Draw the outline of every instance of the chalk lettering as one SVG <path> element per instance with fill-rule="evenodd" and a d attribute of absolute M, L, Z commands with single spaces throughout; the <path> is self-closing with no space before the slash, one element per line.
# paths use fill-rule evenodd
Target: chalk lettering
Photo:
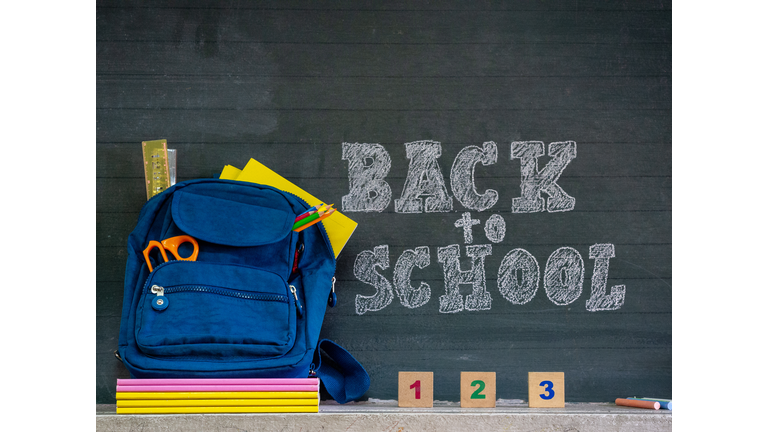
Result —
<path fill-rule="evenodd" d="M 506 224 L 504 218 L 498 214 L 494 214 L 487 220 L 484 229 L 486 236 L 490 241 L 494 243 L 498 243 L 504 240 L 506 232 Z"/>
<path fill-rule="evenodd" d="M 549 299 L 557 305 L 566 305 L 572 303 L 581 295 L 584 277 L 584 263 L 582 258 L 578 251 L 570 247 L 561 247 L 552 253 L 546 263 L 544 279 L 544 285 L 545 291 Z"/>
<path fill-rule="evenodd" d="M 479 211 L 483 211 L 488 209 L 495 205 L 498 200 L 498 192 L 492 189 L 488 189 L 482 194 L 478 194 L 475 183 L 475 168 L 478 162 L 486 166 L 496 163 L 498 155 L 497 147 L 495 141 L 484 142 L 482 149 L 476 146 L 467 146 L 460 151 L 454 160 L 451 171 L 450 180 L 452 191 L 457 200 L 466 208 Z"/>
<path fill-rule="evenodd" d="M 538 262 L 529 252 L 524 249 L 519 248 L 511 251 L 505 256 L 499 268 L 497 282 L 498 288 L 503 297 L 512 303 L 522 305 L 532 300 L 537 292 L 539 284 L 540 270 Z"/>
<path fill-rule="evenodd" d="M 606 310 L 614 310 L 618 309 L 624 304 L 626 289 L 625 285 L 616 285 L 611 288 L 611 294 L 606 296 L 606 292 L 609 264 L 609 260 L 615 256 L 615 249 L 613 244 L 595 244 L 590 247 L 589 254 L 590 259 L 594 259 L 595 262 L 591 285 L 591 295 L 586 304 L 586 309 L 591 312 Z"/>
<path fill-rule="evenodd" d="M 576 155 L 576 143 L 572 141 L 549 143 L 549 155 L 553 158 L 542 170 L 538 170 L 538 158 L 544 154 L 544 143 L 539 141 L 511 142 L 511 159 L 521 158 L 521 196 L 512 200 L 512 213 L 519 213 L 544 212 L 544 199 L 541 195 L 541 191 L 549 195 L 546 208 L 548 212 L 560 212 L 573 210 L 575 206 L 575 199 L 569 195 L 556 183 L 565 168 Z"/>
<path fill-rule="evenodd" d="M 410 162 L 408 172 L 401 197 L 395 200 L 395 212 L 399 213 L 446 212 L 451 211 L 453 207 L 453 200 L 448 194 L 444 179 L 437 161 L 442 151 L 440 142 L 425 140 L 406 143 L 406 155 Z M 423 203 L 421 196 L 427 196 Z"/>
<path fill-rule="evenodd" d="M 491 306 L 491 296 L 486 290 L 484 265 L 485 257 L 492 254 L 492 246 L 488 244 L 484 245 L 474 245 L 466 246 L 466 255 L 472 258 L 472 266 L 470 270 L 461 271 L 459 260 L 460 248 L 458 244 L 438 248 L 438 260 L 443 266 L 445 289 L 447 294 L 440 296 L 439 312 L 443 313 L 455 313 L 466 309 L 471 311 L 482 310 L 489 310 Z M 472 284 L 473 290 L 464 300 L 459 289 L 459 284 Z"/>
<path fill-rule="evenodd" d="M 421 282 L 419 288 L 413 288 L 411 284 L 411 276 L 414 266 L 423 269 L 430 264 L 430 258 L 429 249 L 426 245 L 410 250 L 405 250 L 398 259 L 394 269 L 393 279 L 394 285 L 400 301 L 403 306 L 413 309 L 424 305 L 430 300 L 431 294 L 430 286 L 426 282 Z"/>
<path fill-rule="evenodd" d="M 471 244 L 473 241 L 472 230 L 472 226 L 480 223 L 479 219 L 472 219 L 469 212 L 464 212 L 461 219 L 455 221 L 454 226 L 458 228 L 463 228 L 464 240 L 465 244 Z"/>
<path fill-rule="evenodd" d="M 388 206 L 392 195 L 390 186 L 384 179 L 387 175 L 391 167 L 391 159 L 384 147 L 378 144 L 342 143 L 342 159 L 348 161 L 349 193 L 342 197 L 342 210 L 350 212 L 381 212 Z"/>
<path fill-rule="evenodd" d="M 360 281 L 374 286 L 378 292 L 371 296 L 365 296 L 358 294 L 355 299 L 356 313 L 361 315 L 369 311 L 378 311 L 389 305 L 392 301 L 394 296 L 391 284 L 385 277 L 376 272 L 375 266 L 386 270 L 389 266 L 388 245 L 375 246 L 373 251 L 366 250 L 359 253 L 356 258 L 353 269 L 353 273 Z"/>
<path fill-rule="evenodd" d="M 539 158 L 545 155 L 545 144 L 540 141 L 516 141 L 511 143 L 510 160 L 521 159 L 521 195 L 512 199 L 512 213 L 557 212 L 572 211 L 575 206 L 575 198 L 567 194 L 558 183 L 563 171 L 577 155 L 575 141 L 551 142 L 546 153 L 552 158 L 539 170 Z M 413 269 L 427 267 L 431 260 L 429 247 L 423 246 L 404 250 L 394 266 L 392 283 L 376 270 L 389 268 L 389 250 L 386 244 L 359 253 L 355 259 L 353 273 L 358 280 L 374 287 L 377 291 L 371 296 L 356 294 L 355 304 L 356 314 L 382 310 L 392 302 L 395 292 L 403 306 L 412 309 L 425 305 L 431 298 L 431 286 L 422 280 L 416 288 L 412 284 Z M 437 258 L 443 269 L 445 293 L 439 297 L 439 313 L 491 310 L 492 297 L 486 290 L 485 257 L 492 254 L 492 244 L 473 245 L 473 227 L 481 223 L 481 218 L 473 219 L 470 212 L 463 212 L 453 226 L 462 230 L 467 256 L 471 261 L 471 269 L 461 270 L 459 244 L 437 248 Z M 438 141 L 423 140 L 405 143 L 406 156 L 410 161 L 401 196 L 394 203 L 395 213 L 449 212 L 453 210 L 453 199 L 448 193 L 438 160 L 443 151 Z M 392 200 L 392 191 L 386 179 L 391 167 L 390 154 L 379 144 L 342 143 L 342 159 L 347 160 L 350 190 L 342 199 L 343 210 L 353 212 L 383 212 Z M 497 163 L 498 151 L 495 142 L 489 141 L 480 146 L 468 146 L 460 150 L 451 166 L 450 180 L 452 193 L 465 208 L 483 212 L 497 203 L 500 193 L 490 188 L 479 194 L 475 182 L 475 171 L 479 162 L 486 166 Z M 582 295 L 585 274 L 583 256 L 574 248 L 563 246 L 551 253 L 546 263 L 543 280 L 546 296 L 556 305 L 570 305 Z M 507 252 L 498 269 L 497 282 L 499 293 L 512 304 L 523 305 L 534 299 L 538 291 L 541 273 L 538 260 L 526 250 L 520 248 Z M 617 310 L 623 306 L 626 295 L 626 285 L 615 285 L 608 289 L 609 260 L 615 256 L 615 246 L 609 243 L 599 243 L 589 247 L 589 259 L 595 259 L 590 298 L 586 300 L 586 309 L 591 312 Z M 506 237 L 506 220 L 499 214 L 493 214 L 485 221 L 484 230 L 487 241 L 500 244 Z M 461 285 L 472 285 L 472 292 L 464 297 L 460 290 Z"/>

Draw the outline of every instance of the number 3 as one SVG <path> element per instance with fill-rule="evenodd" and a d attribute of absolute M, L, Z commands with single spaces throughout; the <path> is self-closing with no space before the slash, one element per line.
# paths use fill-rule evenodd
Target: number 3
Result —
<path fill-rule="evenodd" d="M 554 390 L 553 389 L 553 383 L 550 381 L 542 381 L 539 385 L 544 387 L 546 394 L 540 394 L 541 399 L 549 400 L 553 398 L 555 394 Z"/>

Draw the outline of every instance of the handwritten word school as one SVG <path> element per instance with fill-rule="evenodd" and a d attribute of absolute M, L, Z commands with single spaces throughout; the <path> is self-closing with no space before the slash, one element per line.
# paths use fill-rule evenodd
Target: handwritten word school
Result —
<path fill-rule="evenodd" d="M 549 143 L 547 155 L 551 158 L 542 169 L 537 161 L 544 155 L 545 145 L 539 141 L 511 142 L 511 160 L 519 159 L 521 166 L 520 196 L 512 199 L 511 213 L 566 212 L 574 209 L 576 200 L 557 184 L 562 172 L 577 155 L 577 144 L 571 141 Z M 388 269 L 390 264 L 388 245 L 381 245 L 357 254 L 353 271 L 358 280 L 376 288 L 376 294 L 369 296 L 357 294 L 355 303 L 357 315 L 381 310 L 391 304 L 396 292 L 402 305 L 408 308 L 422 307 L 431 299 L 431 287 L 423 281 L 417 289 L 410 284 L 413 267 L 423 269 L 431 263 L 428 245 L 405 250 L 396 261 L 392 283 L 375 269 Z M 471 269 L 461 270 L 459 262 L 461 249 L 458 243 L 438 248 L 437 259 L 443 270 L 446 293 L 439 297 L 439 312 L 444 313 L 490 310 L 492 299 L 486 288 L 484 259 L 494 251 L 491 244 L 473 245 L 472 226 L 480 224 L 480 219 L 473 219 L 470 212 L 464 212 L 453 226 L 463 229 L 466 256 L 472 259 Z M 391 156 L 381 144 L 342 143 L 342 159 L 348 161 L 349 193 L 342 197 L 342 212 L 382 212 L 391 202 L 392 190 L 386 178 L 391 168 Z M 394 200 L 395 213 L 428 213 L 453 211 L 454 203 L 448 192 L 438 160 L 442 153 L 440 142 L 426 140 L 405 143 L 406 155 L 410 162 L 401 197 Z M 495 142 L 489 140 L 480 147 L 471 145 L 463 148 L 455 157 L 450 173 L 450 185 L 453 196 L 464 208 L 481 212 L 490 209 L 498 202 L 499 192 L 490 188 L 478 193 L 474 177 L 477 163 L 487 166 L 497 162 L 498 150 Z M 569 305 L 581 296 L 584 280 L 584 259 L 576 249 L 565 246 L 553 251 L 545 265 L 543 281 L 546 296 L 556 305 Z M 513 304 L 524 304 L 532 300 L 538 291 L 541 273 L 538 260 L 525 249 L 517 248 L 507 253 L 498 270 L 497 284 L 500 294 Z M 609 260 L 615 256 L 615 246 L 609 243 L 598 243 L 589 247 L 589 257 L 594 263 L 590 297 L 586 302 L 586 309 L 591 312 L 619 309 L 624 303 L 626 289 L 625 285 L 616 285 L 607 290 Z M 484 230 L 487 238 L 494 243 L 502 242 L 506 232 L 506 223 L 500 215 L 494 213 L 485 223 Z M 458 288 L 463 284 L 472 285 L 472 293 L 464 297 Z"/>

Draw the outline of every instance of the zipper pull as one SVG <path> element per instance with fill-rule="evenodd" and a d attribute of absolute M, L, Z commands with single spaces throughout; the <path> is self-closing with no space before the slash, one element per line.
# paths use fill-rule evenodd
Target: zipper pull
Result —
<path fill-rule="evenodd" d="M 335 275 L 332 279 L 332 291 L 328 299 L 328 305 L 331 307 L 335 307 L 337 303 L 337 297 L 335 291 L 335 284 L 336 280 Z"/>
<path fill-rule="evenodd" d="M 168 306 L 168 298 L 164 296 L 164 289 L 162 286 L 154 285 L 150 288 L 152 293 L 156 294 L 156 297 L 152 301 L 152 308 L 157 311 L 161 311 L 165 310 Z"/>
<path fill-rule="evenodd" d="M 296 287 L 292 285 L 289 285 L 290 290 L 293 295 L 295 299 L 295 303 L 298 317 L 300 318 L 303 317 L 303 307 L 302 307 L 298 298 Z"/>

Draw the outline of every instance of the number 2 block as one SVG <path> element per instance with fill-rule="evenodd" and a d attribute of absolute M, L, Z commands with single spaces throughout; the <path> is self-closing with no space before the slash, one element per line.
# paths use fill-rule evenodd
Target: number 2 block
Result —
<path fill-rule="evenodd" d="M 528 377 L 529 408 L 564 408 L 564 372 L 529 372 Z"/>
<path fill-rule="evenodd" d="M 494 408 L 496 400 L 496 372 L 461 372 L 461 378 L 460 382 L 461 390 L 461 408 Z"/>
<path fill-rule="evenodd" d="M 398 407 L 422 407 L 429 408 L 433 407 L 433 372 L 399 372 L 398 395 Z"/>

